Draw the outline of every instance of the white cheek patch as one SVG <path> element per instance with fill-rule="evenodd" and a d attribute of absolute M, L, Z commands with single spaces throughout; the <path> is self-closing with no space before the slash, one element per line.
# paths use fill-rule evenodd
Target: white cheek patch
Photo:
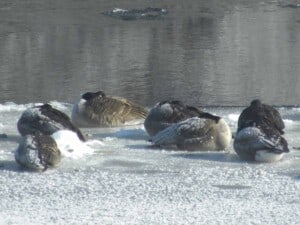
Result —
<path fill-rule="evenodd" d="M 84 111 L 85 106 L 84 105 L 86 102 L 87 101 L 81 98 L 78 102 L 77 104 L 78 108 L 79 113 L 80 112 Z"/>
<path fill-rule="evenodd" d="M 160 110 L 164 113 L 172 113 L 173 111 L 172 106 L 168 103 L 166 103 L 160 106 Z"/>

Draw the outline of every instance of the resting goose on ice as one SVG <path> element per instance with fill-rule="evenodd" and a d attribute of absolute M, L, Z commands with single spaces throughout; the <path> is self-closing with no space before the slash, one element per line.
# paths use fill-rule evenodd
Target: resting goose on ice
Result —
<path fill-rule="evenodd" d="M 248 161 L 271 162 L 277 161 L 282 158 L 284 153 L 289 152 L 288 144 L 284 137 L 283 137 L 285 125 L 279 113 L 276 109 L 271 106 L 266 104 L 262 104 L 260 100 L 253 100 L 250 106 L 243 110 L 239 117 L 238 124 L 237 132 L 236 136 L 234 140 L 234 149 L 241 159 Z"/>
<path fill-rule="evenodd" d="M 37 106 L 32 107 L 25 110 L 18 121 L 17 126 L 19 133 L 23 136 L 30 134 L 34 134 L 38 131 L 43 134 L 50 135 L 59 130 L 67 129 L 72 131 L 76 133 L 80 140 L 85 141 L 84 137 L 80 130 L 73 124 L 68 116 L 64 113 L 58 110 L 53 108 L 50 104 L 44 104 L 43 105 Z"/>
<path fill-rule="evenodd" d="M 40 171 L 44 171 L 48 168 L 57 166 L 61 160 L 61 153 L 54 139 L 49 135 L 45 135 L 40 132 L 35 132 L 35 134 L 30 134 L 23 136 L 21 141 L 18 147 L 15 152 L 15 159 L 17 163 L 23 167 L 31 170 Z"/>
<path fill-rule="evenodd" d="M 73 107 L 71 119 L 72 118 L 73 123 L 80 127 L 108 127 L 121 126 L 127 123 L 145 119 L 147 112 L 143 107 L 136 104 L 126 99 L 121 97 L 111 96 L 106 96 L 104 92 L 100 91 L 96 92 L 87 92 L 81 95 L 79 100 Z"/>
<path fill-rule="evenodd" d="M 175 100 L 171 101 L 163 101 L 156 104 L 149 112 L 144 122 L 144 125 L 145 129 L 150 136 L 154 136 L 155 135 L 159 132 L 172 125 L 179 122 L 192 117 L 198 116 L 200 111 L 199 109 L 191 106 L 188 106 L 179 101 Z"/>
<path fill-rule="evenodd" d="M 195 150 L 204 151 L 218 151 L 225 150 L 229 146 L 232 136 L 231 131 L 229 127 L 225 121 L 221 117 L 215 116 L 211 114 L 199 111 L 198 116 L 192 117 L 180 122 L 174 124 L 159 132 L 149 140 L 155 145 L 161 146 L 172 145 L 176 145 L 179 149 L 195 151 Z"/>

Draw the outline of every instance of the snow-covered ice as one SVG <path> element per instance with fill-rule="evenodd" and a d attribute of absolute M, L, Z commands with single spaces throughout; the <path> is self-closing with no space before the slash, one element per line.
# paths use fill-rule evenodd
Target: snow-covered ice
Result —
<path fill-rule="evenodd" d="M 231 146 L 227 152 L 190 152 L 151 148 L 147 135 L 142 125 L 115 128 L 95 129 L 82 129 L 89 139 L 85 146 L 91 149 L 90 154 L 79 154 L 74 157 L 65 157 L 57 168 L 38 173 L 21 170 L 14 160 L 13 153 L 19 139 L 16 123 L 23 110 L 35 104 L 20 105 L 8 103 L 0 105 L 0 134 L 5 133 L 9 137 L 0 139 L 0 224 L 162 224 L 299 224 L 300 218 L 300 150 L 292 149 L 300 146 L 300 108 L 279 108 L 286 125 L 286 137 L 292 150 L 280 162 L 263 164 L 242 162 L 234 152 Z M 208 108 L 210 112 L 223 116 L 234 133 L 239 113 L 243 108 Z M 58 102 L 51 102 L 52 105 L 70 115 L 72 105 Z"/>

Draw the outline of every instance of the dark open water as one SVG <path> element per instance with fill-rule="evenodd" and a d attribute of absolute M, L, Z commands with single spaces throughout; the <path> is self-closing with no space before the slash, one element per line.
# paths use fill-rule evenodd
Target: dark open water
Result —
<path fill-rule="evenodd" d="M 168 98 L 181 99 L 190 104 L 203 105 L 247 105 L 251 99 L 259 97 L 269 104 L 280 105 L 300 105 L 300 8 L 280 7 L 277 1 L 208 0 L 204 1 L 188 0 L 158 0 L 152 1 L 124 0 L 120 1 L 100 0 L 0 0 L 0 103 L 11 101 L 18 103 L 57 101 L 66 102 L 73 102 L 81 92 L 101 89 L 110 94 L 123 96 L 149 106 L 158 101 Z M 170 12 L 164 19 L 148 21 L 123 21 L 104 16 L 101 12 L 117 7 L 122 8 L 143 8 L 148 6 L 165 8 Z"/>

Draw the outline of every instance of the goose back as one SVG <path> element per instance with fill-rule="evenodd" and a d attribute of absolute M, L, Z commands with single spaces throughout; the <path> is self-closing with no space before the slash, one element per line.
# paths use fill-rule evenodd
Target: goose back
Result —
<path fill-rule="evenodd" d="M 42 105 L 29 108 L 24 111 L 21 116 L 17 123 L 17 127 L 19 132 L 22 136 L 29 134 L 33 134 L 38 131 L 44 134 L 50 135 L 59 130 L 66 129 L 74 131 L 83 142 L 85 139 L 79 128 L 74 125 L 66 114 L 54 108 L 49 104 L 44 104 Z"/>
<path fill-rule="evenodd" d="M 159 132 L 149 140 L 156 145 L 177 145 L 178 148 L 184 150 L 188 150 L 195 151 L 193 150 L 212 151 L 218 151 L 226 149 L 229 145 L 231 138 L 231 132 L 229 127 L 226 122 L 222 119 L 215 120 L 206 118 L 196 117 L 192 117 L 180 122 L 174 124 L 163 130 Z"/>
<path fill-rule="evenodd" d="M 273 107 L 269 105 L 261 103 L 261 101 L 257 99 L 251 102 L 250 106 L 243 110 L 239 117 L 238 122 L 238 131 L 246 127 L 251 126 L 254 124 L 257 126 L 272 127 L 272 128 L 277 130 L 280 134 L 284 134 L 284 130 L 285 126 L 279 112 Z"/>
<path fill-rule="evenodd" d="M 107 127 L 120 126 L 126 123 L 134 120 L 138 120 L 145 119 L 147 112 L 145 108 L 126 99 L 121 97 L 113 96 L 107 96 L 102 92 L 98 92 L 88 95 L 86 93 L 82 96 L 78 103 L 74 105 L 72 113 L 72 121 L 79 126 L 84 127 Z"/>
<path fill-rule="evenodd" d="M 199 116 L 199 113 L 201 113 L 201 110 L 195 107 L 186 105 L 184 104 L 180 101 L 175 100 L 173 101 L 163 101 L 158 103 L 151 109 L 146 118 L 144 124 L 144 126 L 147 132 L 150 136 L 152 136 L 163 130 L 168 127 L 183 120 L 194 117 Z"/>

